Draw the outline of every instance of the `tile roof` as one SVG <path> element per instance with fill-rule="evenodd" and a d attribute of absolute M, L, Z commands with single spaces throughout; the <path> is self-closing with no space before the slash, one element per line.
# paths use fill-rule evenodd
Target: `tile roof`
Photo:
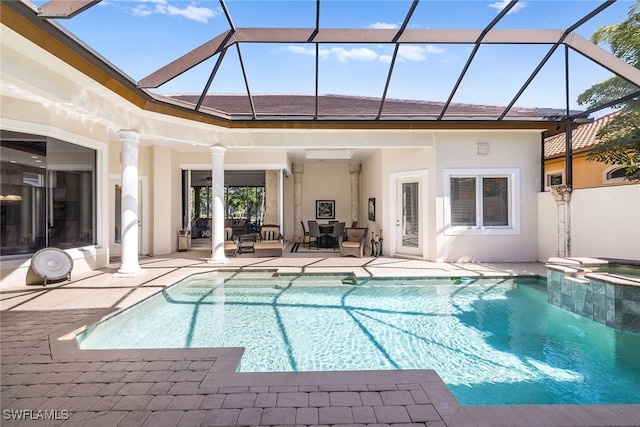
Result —
<path fill-rule="evenodd" d="M 315 114 L 316 100 L 315 95 L 254 95 L 250 98 L 243 94 L 231 94 L 219 95 L 206 95 L 200 108 L 239 119 L 252 117 L 252 100 L 257 118 L 313 118 Z M 380 113 L 381 98 L 327 94 L 317 96 L 318 118 L 350 117 L 354 119 L 361 118 L 374 118 Z M 403 120 L 419 119 L 426 120 L 436 120 L 441 113 L 444 106 L 443 102 L 398 99 L 385 99 L 381 114 L 382 119 Z M 451 103 L 445 112 L 443 120 L 479 120 L 496 119 L 502 115 L 506 106 L 459 103 Z M 512 107 L 504 119 L 538 120 L 561 120 L 566 113 L 563 109 L 543 108 Z M 162 94 L 163 98 L 181 103 L 187 108 L 194 108 L 201 96 L 197 94 Z"/>
<path fill-rule="evenodd" d="M 598 143 L 598 139 L 597 134 L 600 129 L 614 118 L 620 111 L 615 111 L 599 118 L 589 123 L 580 125 L 574 128 L 572 134 L 572 147 L 573 151 L 578 151 L 587 149 Z M 545 140 L 544 154 L 545 158 L 549 158 L 565 154 L 566 142 L 566 135 L 564 132 L 553 136 Z"/>

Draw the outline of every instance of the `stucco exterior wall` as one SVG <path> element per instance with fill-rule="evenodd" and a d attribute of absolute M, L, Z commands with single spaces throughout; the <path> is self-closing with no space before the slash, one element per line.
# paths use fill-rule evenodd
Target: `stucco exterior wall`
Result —
<path fill-rule="evenodd" d="M 180 169 L 175 165 L 173 160 L 175 153 L 171 148 L 154 146 L 150 154 L 152 165 L 152 170 L 150 186 L 150 204 L 153 213 L 151 217 L 150 254 L 156 255 L 167 254 L 177 251 L 177 233 L 181 226 L 181 182 Z"/>
<path fill-rule="evenodd" d="M 328 162 L 319 162 L 317 163 L 305 163 L 302 179 L 302 184 L 303 188 L 302 195 L 303 200 L 302 213 L 302 218 L 305 223 L 309 220 L 316 220 L 316 200 L 335 200 L 335 220 L 343 222 L 350 222 L 350 205 L 351 201 L 350 192 L 350 177 L 348 163 Z M 322 219 L 318 219 L 319 222 L 327 222 L 328 220 Z M 293 203 L 293 200 L 289 200 L 288 203 Z M 288 228 L 293 229 L 293 224 Z"/>
<path fill-rule="evenodd" d="M 360 205 L 358 223 L 358 227 L 368 227 L 370 232 L 379 233 L 380 229 L 384 230 L 385 220 L 385 211 L 384 192 L 383 185 L 385 178 L 383 171 L 383 163 L 384 149 L 377 150 L 362 163 L 360 182 Z M 375 221 L 369 221 L 368 216 L 368 198 L 375 198 L 376 205 L 375 216 Z"/>
<path fill-rule="evenodd" d="M 31 99 L 21 99 L 13 97 L 9 91 L 3 91 L 0 95 L 0 110 L 2 114 L 2 129 L 12 131 L 45 136 L 96 150 L 96 226 L 95 231 L 96 245 L 66 250 L 74 260 L 74 271 L 81 272 L 103 267 L 107 265 L 109 256 L 108 245 L 109 236 L 107 227 L 109 203 L 106 193 L 106 172 L 109 167 L 109 131 L 106 127 L 98 125 L 86 126 L 81 117 L 73 114 L 56 114 L 56 110 L 49 108 L 42 102 L 36 102 Z M 30 256 L 2 260 L 2 282 L 16 280 L 23 283 L 27 268 L 30 262 Z M 5 58 L 5 51 L 3 45 L 3 73 L 13 66 Z M 48 78 L 43 78 L 42 84 L 49 82 Z M 58 159 L 58 163 L 65 163 L 65 159 Z M 51 158 L 55 162 L 55 153 Z M 7 278 L 12 275 L 12 279 Z"/>
<path fill-rule="evenodd" d="M 557 204 L 553 196 L 550 192 L 542 192 L 538 194 L 538 235 L 537 240 L 538 244 L 537 251 L 537 261 L 545 262 L 551 257 L 556 257 L 561 255 L 560 251 L 558 235 L 559 217 L 559 213 Z"/>
<path fill-rule="evenodd" d="M 606 181 L 606 172 L 613 166 L 605 163 L 590 161 L 586 161 L 586 152 L 573 154 L 572 170 L 573 180 L 573 189 L 578 189 L 611 186 L 629 185 L 633 183 L 627 181 Z M 565 171 L 565 159 L 562 157 L 545 160 L 545 174 L 555 171 Z"/>
<path fill-rule="evenodd" d="M 424 252 L 429 260 L 433 255 L 433 227 L 429 225 L 435 214 L 432 201 L 434 195 L 431 176 L 435 167 L 435 152 L 432 144 L 433 138 L 433 132 L 423 132 L 418 135 L 424 142 L 424 147 L 395 149 L 387 148 L 382 150 L 382 171 L 383 179 L 381 183 L 382 193 L 382 204 L 378 209 L 384 214 L 382 223 L 376 217 L 376 221 L 384 232 L 383 249 L 386 254 L 394 255 L 395 238 L 397 227 L 393 220 L 391 210 L 395 210 L 397 201 L 393 197 L 394 189 L 390 188 L 395 185 L 391 180 L 391 174 L 404 173 L 415 173 L 426 170 L 428 175 L 423 194 L 427 199 L 427 210 L 426 215 L 427 223 L 424 235 Z"/>
<path fill-rule="evenodd" d="M 525 132 L 475 132 L 443 133 L 436 136 L 437 169 L 433 178 L 436 182 L 436 261 L 464 261 L 529 262 L 537 260 L 537 195 L 540 184 L 540 133 L 536 131 Z M 491 235 L 487 234 L 467 235 L 449 235 L 445 227 L 444 214 L 444 171 L 451 168 L 474 169 L 517 168 L 519 175 L 520 202 L 518 207 L 520 219 L 520 230 L 518 234 L 508 235 Z M 476 154 L 476 143 L 488 143 L 488 153 L 484 155 Z"/>
<path fill-rule="evenodd" d="M 247 150 L 237 151 L 227 150 L 225 153 L 225 168 L 229 169 L 280 169 L 287 165 L 287 156 L 285 151 L 263 151 L 257 149 L 253 150 Z M 200 169 L 211 169 L 211 155 L 208 153 L 204 154 L 201 152 L 181 152 L 176 149 L 176 155 L 181 165 L 200 165 Z"/>
<path fill-rule="evenodd" d="M 579 257 L 603 257 L 640 260 L 640 183 L 622 186 L 572 190 L 570 206 L 570 256 Z M 554 198 L 549 192 L 538 194 L 539 204 L 538 260 L 544 262 L 557 254 L 557 225 L 558 221 Z"/>
<path fill-rule="evenodd" d="M 572 255 L 597 256 L 604 256 L 616 258 L 640 259 L 640 184 L 628 186 L 619 186 L 612 188 L 596 188 L 572 193 L 571 209 Z"/>

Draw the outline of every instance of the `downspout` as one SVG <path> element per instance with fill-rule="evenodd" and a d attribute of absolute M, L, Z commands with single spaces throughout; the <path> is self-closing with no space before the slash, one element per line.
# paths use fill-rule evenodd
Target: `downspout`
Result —
<path fill-rule="evenodd" d="M 540 155 L 541 164 L 540 165 L 540 192 L 544 192 L 546 187 L 545 172 L 545 142 L 546 138 L 545 136 L 545 132 L 541 132 Z"/>
<path fill-rule="evenodd" d="M 570 85 L 569 66 L 569 49 L 567 45 L 565 45 L 565 87 L 566 109 L 566 131 L 565 170 L 566 179 L 564 184 L 572 188 L 572 121 L 570 107 L 570 93 L 569 89 Z"/>

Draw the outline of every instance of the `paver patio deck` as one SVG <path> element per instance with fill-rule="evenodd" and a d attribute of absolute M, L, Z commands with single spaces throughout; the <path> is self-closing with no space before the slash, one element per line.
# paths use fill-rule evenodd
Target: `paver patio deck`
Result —
<path fill-rule="evenodd" d="M 543 264 L 450 264 L 391 258 L 342 258 L 323 253 L 321 258 L 310 258 L 308 254 L 286 254 L 281 258 L 253 258 L 250 254 L 231 259 L 223 266 L 206 264 L 207 250 L 194 250 L 165 257 L 141 258 L 144 274 L 128 279 L 111 277 L 119 265 L 73 276 L 72 280 L 43 287 L 6 282 L 0 290 L 1 368 L 0 388 L 3 426 L 43 425 L 96 426 L 274 426 L 278 425 L 411 426 L 640 426 L 640 405 L 536 405 L 514 406 L 461 406 L 434 370 L 406 371 L 305 372 L 287 373 L 234 373 L 243 349 L 79 350 L 72 332 L 139 301 L 192 274 L 217 269 L 272 269 L 282 272 L 350 272 L 362 276 L 425 276 L 429 277 L 523 275 L 545 275 Z"/>

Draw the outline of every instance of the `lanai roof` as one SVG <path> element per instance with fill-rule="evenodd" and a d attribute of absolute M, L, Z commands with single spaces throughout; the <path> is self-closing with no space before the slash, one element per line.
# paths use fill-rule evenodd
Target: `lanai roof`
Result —
<path fill-rule="evenodd" d="M 81 58 L 109 76 L 104 85 L 117 85 L 146 109 L 198 120 L 206 117 L 223 126 L 262 127 L 270 124 L 315 127 L 328 123 L 335 128 L 347 123 L 432 127 L 474 123 L 508 126 L 547 123 L 547 129 L 559 131 L 567 120 L 588 116 L 592 111 L 576 111 L 569 99 L 588 87 L 569 86 L 571 80 L 591 75 L 590 69 L 604 70 L 608 77 L 617 75 L 633 83 L 636 87 L 627 97 L 640 96 L 640 71 L 590 42 L 588 38 L 595 28 L 589 26 L 594 17 L 609 14 L 619 21 L 631 3 L 609 1 L 531 2 L 531 8 L 548 12 L 548 23 L 527 19 L 526 8 L 512 15 L 525 2 L 514 0 L 490 4 L 499 11 L 459 14 L 460 28 L 439 28 L 437 2 L 399 0 L 394 2 L 355 2 L 372 21 L 380 4 L 391 5 L 392 17 L 379 16 L 380 22 L 393 21 L 395 25 L 377 28 L 363 26 L 357 14 L 342 17 L 341 21 L 353 27 L 339 27 L 326 16 L 339 13 L 346 3 L 321 0 L 293 2 L 257 2 L 280 8 L 281 16 L 277 23 L 267 22 L 261 27 L 241 25 L 248 21 L 246 1 L 219 0 L 220 18 L 209 26 L 199 45 L 175 28 L 159 25 L 156 31 L 175 32 L 172 46 L 146 45 L 130 39 L 120 49 L 157 65 L 135 69 L 139 76 L 131 77 L 121 59 L 108 59 L 100 53 L 101 28 L 82 29 L 83 16 L 101 16 L 112 3 L 98 8 L 99 0 L 42 0 L 31 3 L 26 0 L 2 1 L 2 23 L 77 67 Z M 330 67 L 322 66 L 322 51 L 386 51 L 384 66 L 369 67 L 378 77 L 373 96 L 359 94 L 357 89 L 343 93 L 332 92 Z M 289 79 L 291 93 L 268 93 L 272 83 L 261 78 L 261 71 L 273 65 L 252 59 L 256 50 L 303 49 L 306 55 L 300 55 L 299 64 L 278 79 Z M 422 47 L 424 52 L 456 49 L 458 64 L 455 72 L 433 73 L 442 63 L 430 62 L 418 72 L 410 72 L 409 62 L 403 54 L 410 47 Z M 233 74 L 240 82 L 239 86 L 233 86 L 222 71 L 232 61 L 239 63 Z M 404 96 L 395 91 L 397 81 L 411 79 L 413 92 Z M 465 97 L 475 90 L 483 90 L 488 102 L 467 102 Z M 511 59 L 516 50 L 531 51 L 530 59 L 523 65 Z M 482 54 L 487 51 L 500 52 L 502 60 L 487 63 Z M 105 26 L 115 41 L 119 24 L 106 18 Z M 287 21 L 287 8 L 307 7 L 303 13 Z M 175 92 L 172 85 L 178 81 L 191 83 L 192 90 Z M 543 74 L 553 75 L 554 87 L 539 83 Z M 345 76 L 355 87 L 364 75 Z M 231 87 L 241 88 L 239 93 L 223 93 Z M 467 8 L 478 7 L 480 2 L 465 2 Z M 594 73 L 594 84 L 602 80 L 601 74 Z M 305 81 L 304 89 L 299 90 L 299 80 Z"/>

